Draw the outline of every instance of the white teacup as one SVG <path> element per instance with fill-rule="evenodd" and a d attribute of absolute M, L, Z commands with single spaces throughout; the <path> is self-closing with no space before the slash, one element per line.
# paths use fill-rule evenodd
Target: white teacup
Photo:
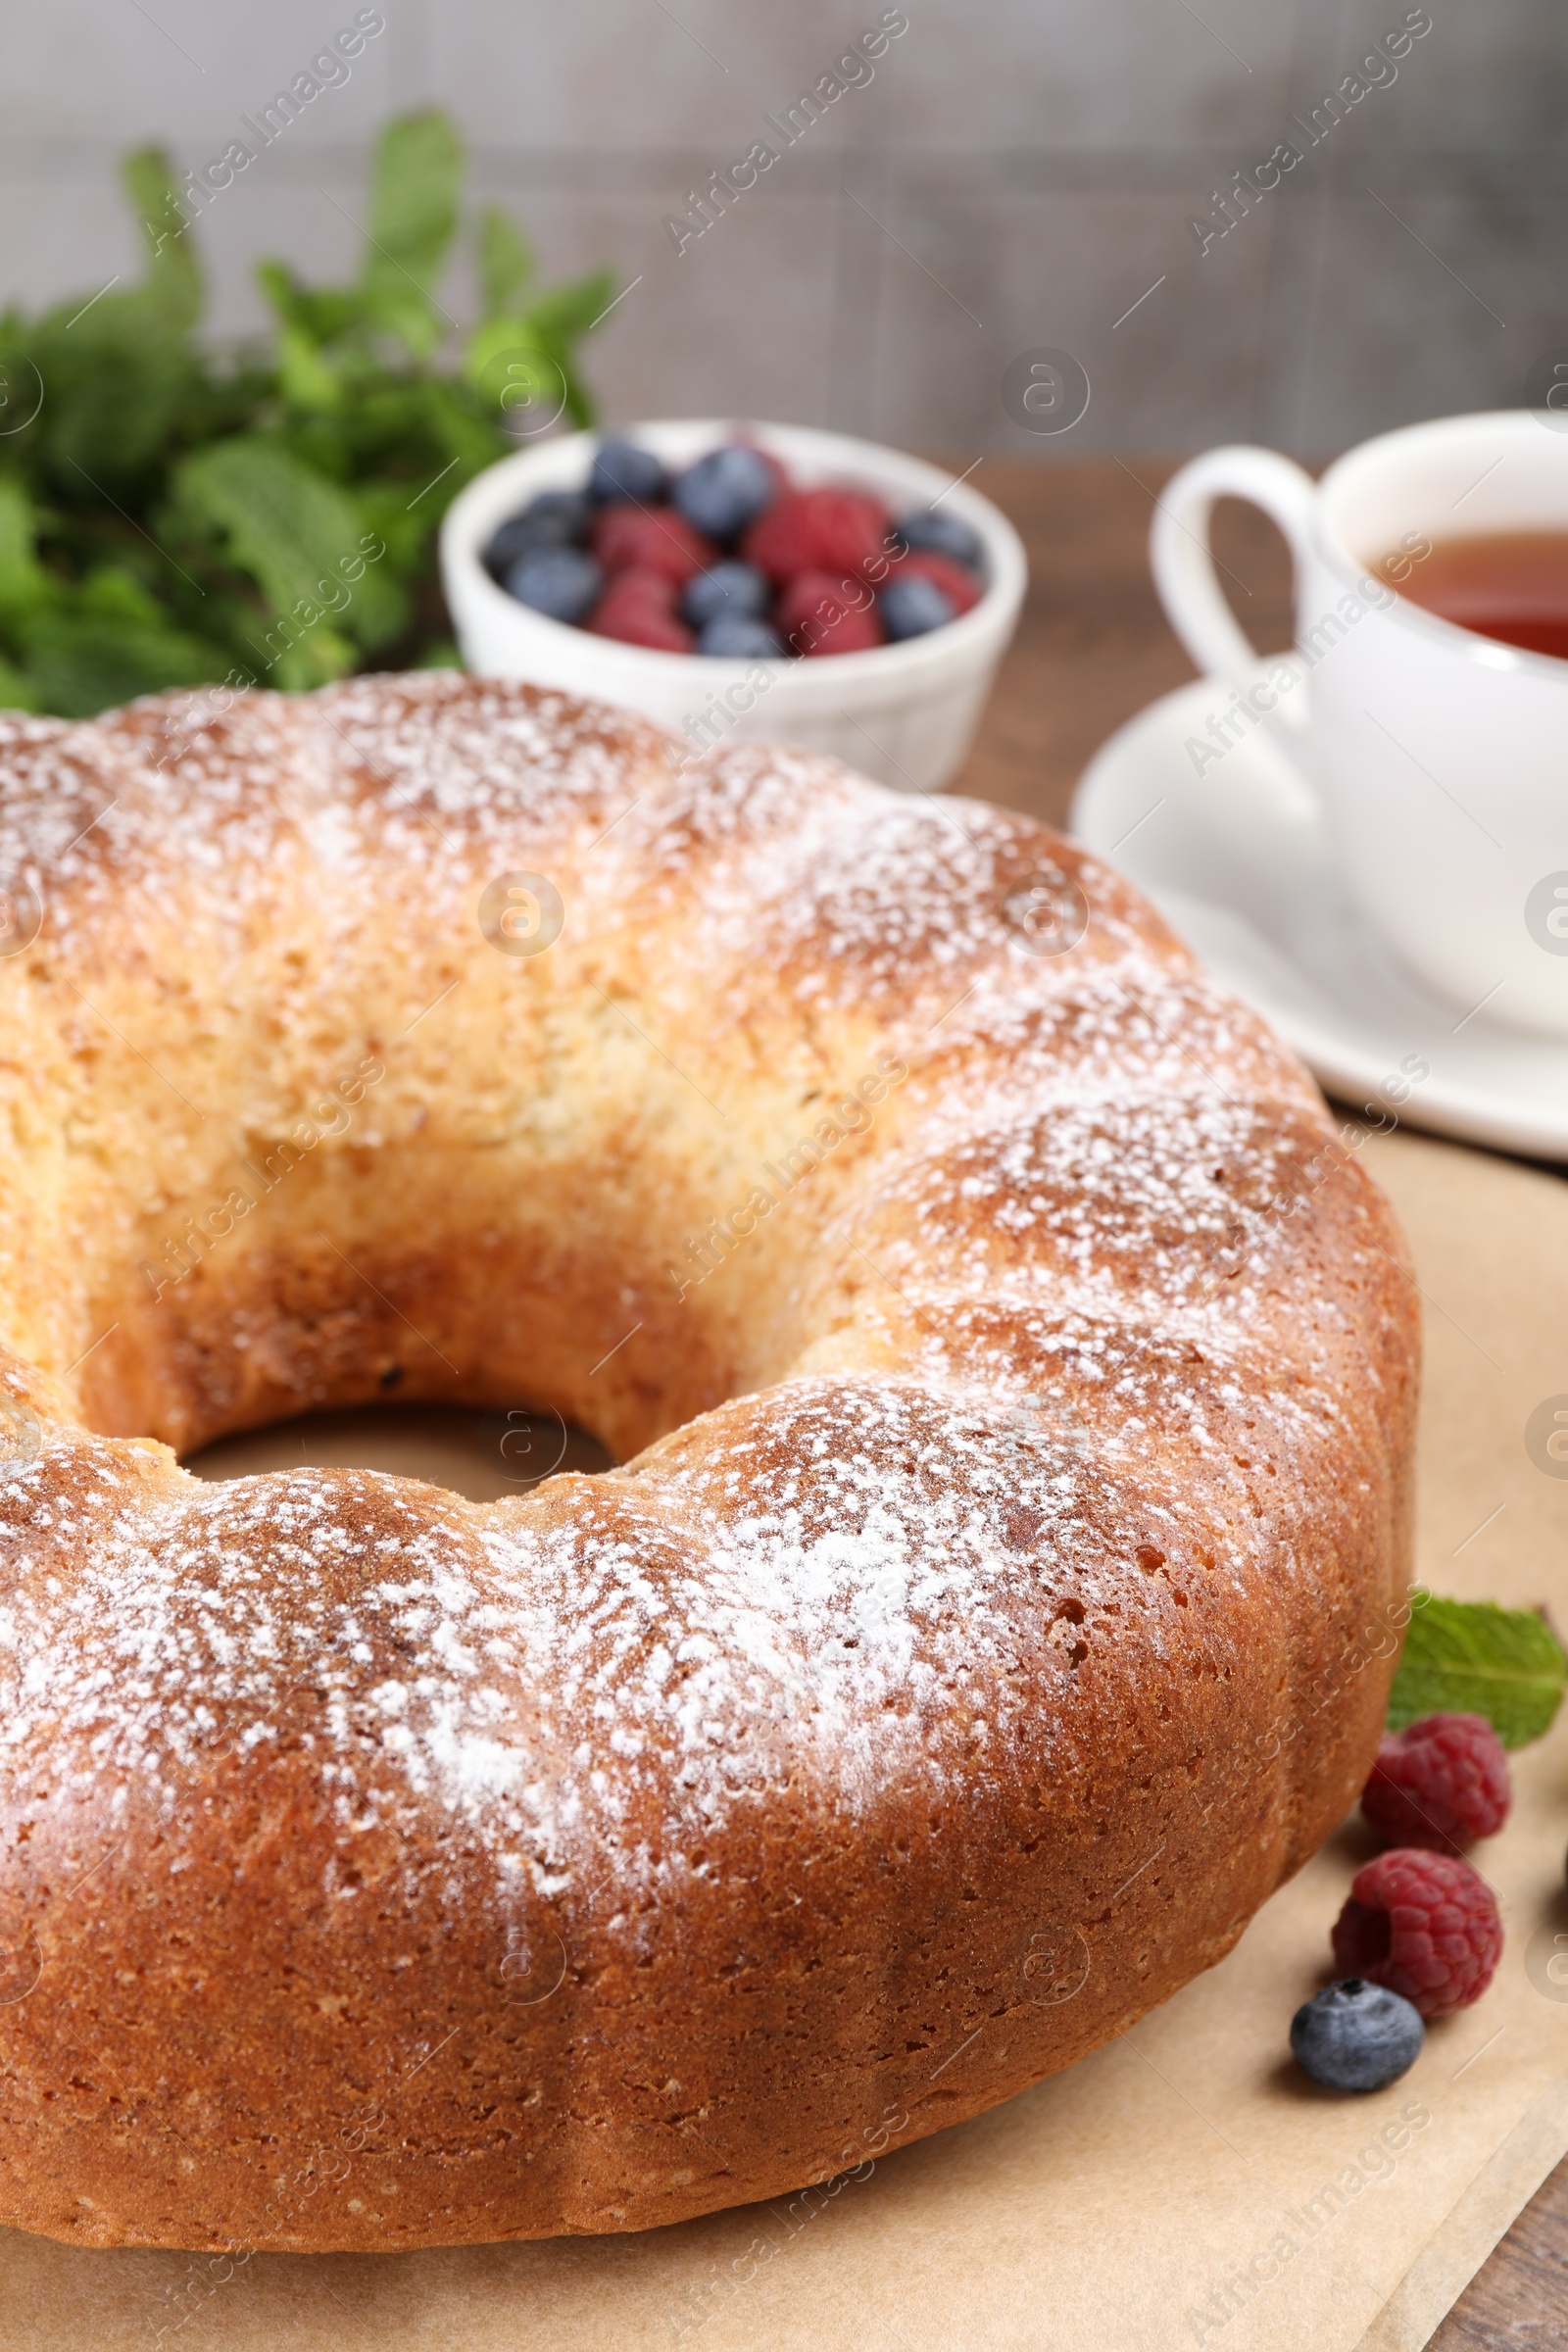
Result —
<path fill-rule="evenodd" d="M 1475 1012 L 1533 1031 L 1568 1036 L 1568 662 L 1497 643 L 1427 612 L 1393 589 L 1372 569 L 1392 554 L 1412 572 L 1434 542 L 1510 530 L 1568 529 L 1568 437 L 1536 413 L 1518 410 L 1435 420 L 1378 436 L 1339 459 L 1317 484 L 1292 461 L 1258 447 L 1219 447 L 1183 467 L 1163 493 L 1152 532 L 1152 572 L 1170 622 L 1195 662 L 1227 687 L 1212 735 L 1189 740 L 1188 758 L 1200 774 L 1251 726 L 1265 726 L 1294 757 L 1319 799 L 1341 871 L 1358 907 L 1415 973 L 1465 1016 Z M 1295 555 L 1297 653 L 1265 660 L 1248 643 L 1220 590 L 1207 541 L 1210 509 L 1225 494 L 1254 502 L 1277 522 Z"/>

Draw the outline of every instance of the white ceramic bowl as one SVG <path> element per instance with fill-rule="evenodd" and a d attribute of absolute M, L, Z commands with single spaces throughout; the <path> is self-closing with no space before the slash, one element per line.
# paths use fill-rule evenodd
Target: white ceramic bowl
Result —
<path fill-rule="evenodd" d="M 951 780 L 969 748 L 999 662 L 1013 633 L 1026 582 L 1024 550 L 1010 523 L 990 502 L 940 469 L 885 447 L 807 427 L 683 419 L 634 425 L 624 433 L 678 468 L 740 432 L 779 458 L 803 488 L 832 482 L 863 488 L 881 498 L 896 517 L 942 497 L 946 510 L 971 524 L 983 541 L 985 590 L 969 613 L 921 637 L 859 654 L 758 662 L 676 655 L 620 643 L 556 621 L 517 603 L 491 579 L 480 558 L 498 525 L 544 490 L 584 486 L 599 435 L 579 434 L 540 444 L 500 461 L 471 482 L 447 511 L 441 533 L 442 580 L 464 659 L 470 671 L 539 682 L 630 708 L 704 746 L 725 739 L 768 740 L 829 753 L 890 786 L 928 792 Z"/>

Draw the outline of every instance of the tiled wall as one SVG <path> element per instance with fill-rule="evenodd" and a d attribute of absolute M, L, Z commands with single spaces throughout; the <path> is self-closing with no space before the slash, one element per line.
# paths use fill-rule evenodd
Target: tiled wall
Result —
<path fill-rule="evenodd" d="M 1412 416 L 1517 402 L 1532 360 L 1567 338 L 1568 28 L 1560 0 L 1426 0 L 1432 25 L 1283 180 L 1202 255 L 1187 224 L 1218 182 L 1305 138 L 1289 121 L 1333 89 L 1406 13 L 1402 0 L 906 0 L 907 27 L 712 227 L 678 251 L 664 224 L 697 181 L 773 135 L 763 123 L 820 78 L 882 9 L 846 0 L 381 0 L 386 29 L 214 206 L 202 231 L 220 328 L 258 322 L 249 266 L 270 252 L 334 274 L 352 260 L 366 136 L 387 112 L 434 100 L 451 108 L 471 145 L 476 189 L 516 206 L 552 270 L 610 261 L 636 284 L 596 339 L 590 368 L 610 416 L 755 413 L 826 423 L 923 448 L 1068 456 L 1107 447 L 1177 451 L 1242 435 L 1319 455 Z M 117 151 L 152 134 L 198 167 L 355 15 L 355 0 L 270 0 L 264 11 L 202 0 L 0 0 L 0 293 L 31 303 L 93 287 L 136 265 L 112 177 Z M 1094 386 L 1088 413 L 1066 434 L 1029 434 L 1005 413 L 1000 379 L 1015 354 L 1047 345 L 1074 353 Z"/>

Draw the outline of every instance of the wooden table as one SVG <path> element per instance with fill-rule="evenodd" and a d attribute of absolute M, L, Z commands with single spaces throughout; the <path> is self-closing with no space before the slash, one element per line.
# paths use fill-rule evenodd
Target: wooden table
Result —
<path fill-rule="evenodd" d="M 1019 632 L 1004 662 L 980 739 L 957 788 L 1062 825 L 1073 785 L 1093 753 L 1115 728 L 1153 699 L 1190 679 L 1195 671 L 1162 616 L 1150 577 L 1146 548 L 1155 493 L 1173 469 L 1169 461 L 1132 459 L 1057 464 L 986 460 L 969 480 L 1005 510 L 1024 538 L 1031 580 Z M 1216 547 L 1242 622 L 1261 649 L 1290 644 L 1289 573 L 1283 541 L 1256 510 L 1226 501 L 1217 516 Z"/>
<path fill-rule="evenodd" d="M 1146 542 L 1155 494 L 1174 468 L 1169 461 L 1134 459 L 1050 464 L 987 460 L 970 479 L 1008 514 L 1026 543 L 1031 583 L 1018 635 L 1005 661 L 981 735 L 956 788 L 1062 825 L 1074 784 L 1094 751 L 1123 720 L 1196 673 L 1163 618 L 1149 576 Z M 1432 2352 L 1515 2352 L 1568 2345 L 1568 2168 L 1566 2161 L 1540 2190 L 1431 2340 Z M 1283 542 L 1256 511 L 1229 504 L 1216 516 L 1215 543 L 1237 614 L 1260 650 L 1290 644 L 1290 569 Z"/>

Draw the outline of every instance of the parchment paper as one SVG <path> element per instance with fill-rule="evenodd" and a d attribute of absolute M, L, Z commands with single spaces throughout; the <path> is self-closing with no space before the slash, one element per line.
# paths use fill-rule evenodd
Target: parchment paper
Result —
<path fill-rule="evenodd" d="M 1405 2081 L 1368 2098 L 1336 2097 L 1307 2083 L 1288 2061 L 1290 2013 L 1324 1979 L 1329 1928 L 1369 1843 L 1351 1824 L 1263 1911 L 1226 1962 L 1089 2061 L 976 2121 L 863 2168 L 837 2189 L 639 2235 L 377 2257 L 253 2255 L 243 2262 L 137 2251 L 88 2252 L 0 2230 L 0 2345 L 4 2352 L 108 2352 L 162 2343 L 166 2352 L 1058 2352 L 1222 2343 L 1226 2352 L 1402 2352 L 1421 2343 L 1568 2145 L 1568 1709 L 1551 1737 L 1516 1757 L 1514 1818 L 1476 1857 L 1502 1897 L 1507 1942 L 1496 1982 L 1478 2005 L 1430 2031 L 1424 2054 Z M 1417 1573 L 1438 1592 L 1548 1605 L 1568 1627 L 1568 1479 L 1536 1465 L 1525 1440 L 1532 1412 L 1568 1390 L 1568 1186 L 1550 1175 L 1444 1144 L 1395 1134 L 1364 1147 L 1411 1235 L 1427 1302 Z M 432 1428 L 426 1474 L 457 1484 L 451 1417 Z M 279 1461 L 301 1459 L 299 1432 L 272 1444 Z M 420 1472 L 412 1434 L 399 1468 Z"/>

